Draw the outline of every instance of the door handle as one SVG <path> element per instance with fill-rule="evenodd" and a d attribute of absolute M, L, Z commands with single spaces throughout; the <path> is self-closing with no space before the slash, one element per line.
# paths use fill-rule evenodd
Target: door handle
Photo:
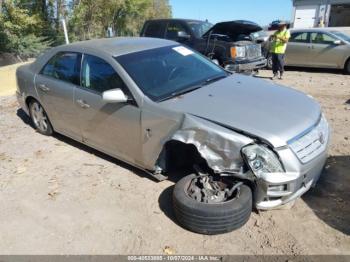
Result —
<path fill-rule="evenodd" d="M 44 84 L 40 84 L 39 87 L 42 91 L 47 92 L 51 89 Z"/>
<path fill-rule="evenodd" d="M 91 106 L 84 101 L 80 99 L 76 100 L 76 101 L 79 105 L 80 107 L 84 108 L 88 108 Z"/>

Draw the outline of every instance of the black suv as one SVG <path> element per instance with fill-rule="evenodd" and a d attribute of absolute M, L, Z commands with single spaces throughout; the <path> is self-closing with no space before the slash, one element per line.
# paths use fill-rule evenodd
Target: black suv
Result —
<path fill-rule="evenodd" d="M 205 21 L 182 19 L 161 19 L 157 20 L 150 20 L 146 21 L 140 35 L 146 37 L 163 38 L 176 41 L 192 48 L 207 56 L 215 62 L 223 66 L 226 70 L 240 72 L 250 72 L 255 71 L 266 66 L 266 60 L 262 54 L 261 45 L 254 39 L 254 33 L 263 30 L 260 26 L 252 22 L 240 20 L 235 21 L 223 22 L 213 25 Z"/>

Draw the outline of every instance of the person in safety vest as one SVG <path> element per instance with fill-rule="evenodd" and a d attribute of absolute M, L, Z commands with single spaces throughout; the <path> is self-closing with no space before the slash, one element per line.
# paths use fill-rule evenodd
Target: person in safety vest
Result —
<path fill-rule="evenodd" d="M 271 51 L 272 57 L 272 63 L 273 75 L 272 79 L 276 79 L 278 76 L 280 80 L 281 79 L 282 79 L 284 71 L 285 57 L 285 53 L 290 36 L 290 32 L 287 28 L 287 23 L 282 21 L 279 23 L 279 27 L 278 29 L 274 34 L 270 36 L 271 46 L 270 53 Z M 279 77 L 278 75 L 279 72 Z"/>

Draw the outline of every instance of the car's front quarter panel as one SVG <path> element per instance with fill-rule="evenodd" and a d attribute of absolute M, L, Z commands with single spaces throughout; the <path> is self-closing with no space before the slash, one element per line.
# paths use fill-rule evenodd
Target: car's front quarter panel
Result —
<path fill-rule="evenodd" d="M 189 145 L 193 145 L 201 156 L 205 159 L 209 167 L 217 172 L 231 171 L 232 172 L 240 172 L 244 164 L 241 155 L 241 148 L 246 145 L 253 143 L 253 139 L 207 120 L 195 116 L 190 114 L 174 110 L 160 104 L 154 103 L 145 98 L 145 104 L 142 110 L 142 131 L 144 163 L 147 169 L 154 170 L 154 167 L 159 165 L 162 150 L 167 142 L 172 141 L 177 141 Z"/>

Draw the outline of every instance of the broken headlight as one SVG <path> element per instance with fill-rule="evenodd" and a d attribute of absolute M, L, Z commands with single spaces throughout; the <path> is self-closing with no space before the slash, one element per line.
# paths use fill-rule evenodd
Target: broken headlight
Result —
<path fill-rule="evenodd" d="M 277 155 L 266 146 L 265 145 L 253 144 L 254 145 L 249 145 L 243 148 L 242 151 L 244 157 L 247 163 L 253 172 L 257 177 L 261 177 L 262 174 L 267 173 L 277 173 L 284 172 L 282 165 L 277 156 Z"/>

